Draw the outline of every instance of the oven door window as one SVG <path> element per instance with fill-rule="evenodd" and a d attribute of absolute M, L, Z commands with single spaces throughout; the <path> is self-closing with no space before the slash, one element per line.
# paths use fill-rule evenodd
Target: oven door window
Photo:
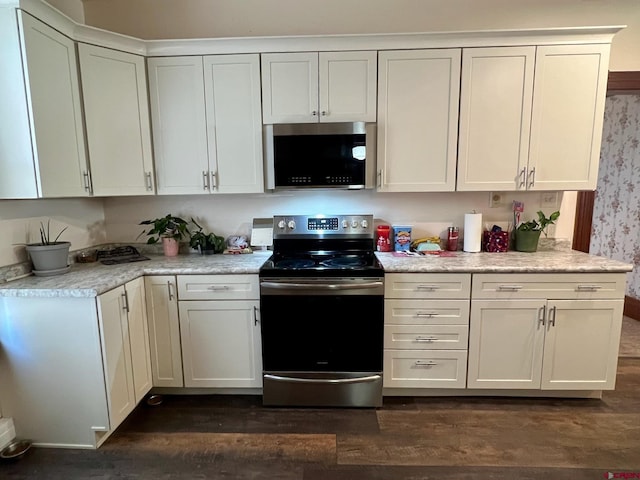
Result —
<path fill-rule="evenodd" d="M 291 135 L 274 137 L 274 150 L 275 178 L 276 186 L 298 187 L 309 186 L 365 186 L 366 144 L 366 134 L 335 134 L 333 135 Z"/>
<path fill-rule="evenodd" d="M 382 371 L 384 301 L 382 296 L 355 295 L 317 296 L 301 296 L 262 296 L 261 303 L 263 365 L 265 371 L 320 371 L 373 372 Z"/>

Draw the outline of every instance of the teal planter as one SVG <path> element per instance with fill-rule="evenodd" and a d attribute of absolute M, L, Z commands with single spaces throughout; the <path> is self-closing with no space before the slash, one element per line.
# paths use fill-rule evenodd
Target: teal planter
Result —
<path fill-rule="evenodd" d="M 518 231 L 517 229 L 515 232 L 515 247 L 516 251 L 525 252 L 536 252 L 541 232 L 540 230 Z"/>

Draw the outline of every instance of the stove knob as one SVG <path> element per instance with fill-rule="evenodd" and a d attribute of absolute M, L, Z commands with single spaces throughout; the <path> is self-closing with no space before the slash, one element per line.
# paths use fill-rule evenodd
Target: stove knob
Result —
<path fill-rule="evenodd" d="M 342 228 L 346 229 L 347 227 L 348 229 L 349 224 L 347 220 L 343 220 L 342 223 Z"/>
<path fill-rule="evenodd" d="M 278 228 L 280 229 L 284 229 L 286 226 L 286 224 L 284 220 L 280 220 L 278 223 Z"/>
<path fill-rule="evenodd" d="M 358 224 L 357 220 L 352 220 L 351 224 L 352 228 L 357 228 L 359 224 Z"/>
<path fill-rule="evenodd" d="M 291 220 L 288 223 L 288 227 L 290 230 L 294 230 L 296 227 L 295 221 Z"/>
<path fill-rule="evenodd" d="M 362 220 L 361 223 L 362 228 L 367 229 L 368 227 L 368 221 L 366 220 Z"/>

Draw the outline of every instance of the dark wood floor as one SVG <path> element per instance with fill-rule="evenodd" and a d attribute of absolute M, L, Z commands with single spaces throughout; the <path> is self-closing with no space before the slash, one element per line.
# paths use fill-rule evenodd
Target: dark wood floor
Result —
<path fill-rule="evenodd" d="M 620 357 L 616 390 L 604 393 L 603 400 L 574 400 L 479 398 L 387 398 L 381 409 L 291 409 L 262 407 L 260 397 L 236 396 L 165 396 L 162 406 L 152 407 L 142 404 L 99 450 L 32 449 L 21 461 L 0 465 L 0 479 L 238 479 L 325 480 L 472 479 L 573 480 L 606 478 L 606 473 L 632 472 L 640 474 L 640 356 Z"/>

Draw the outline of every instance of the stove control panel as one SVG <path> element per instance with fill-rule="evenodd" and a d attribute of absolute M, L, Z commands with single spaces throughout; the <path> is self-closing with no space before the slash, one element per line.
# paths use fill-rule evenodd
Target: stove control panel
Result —
<path fill-rule="evenodd" d="M 311 216 L 299 215 L 285 216 L 274 216 L 274 238 L 285 238 L 294 236 L 299 237 L 318 238 L 326 236 L 337 237 L 339 236 L 348 238 L 356 236 L 363 238 L 373 237 L 373 215 L 317 215 Z"/>

